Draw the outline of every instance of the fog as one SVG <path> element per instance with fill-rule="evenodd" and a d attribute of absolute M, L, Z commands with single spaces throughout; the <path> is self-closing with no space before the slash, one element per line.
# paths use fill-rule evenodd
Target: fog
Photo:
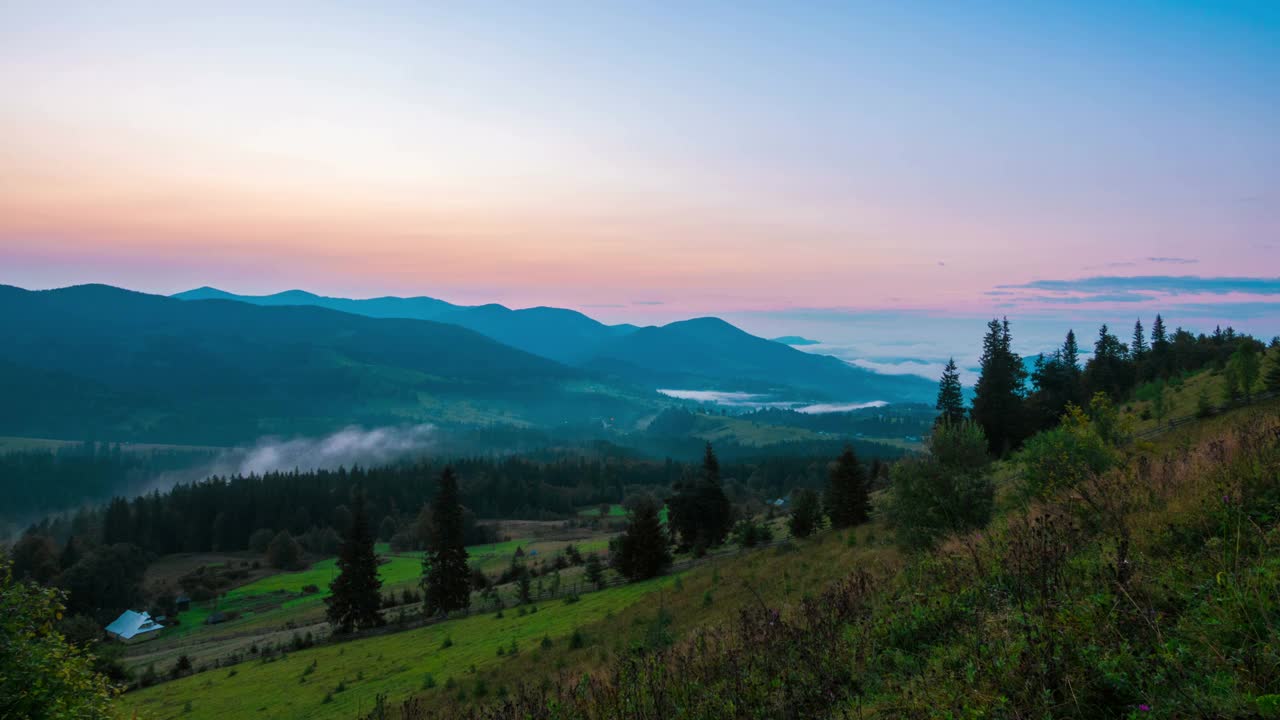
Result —
<path fill-rule="evenodd" d="M 436 445 L 437 435 L 435 425 L 423 424 L 414 426 L 377 428 L 367 430 L 358 426 L 350 426 L 324 437 L 283 439 L 271 437 L 261 439 L 251 447 L 229 449 L 221 453 L 204 475 L 237 475 L 259 474 L 275 471 L 330 469 L 342 467 L 383 465 L 429 451 Z"/>

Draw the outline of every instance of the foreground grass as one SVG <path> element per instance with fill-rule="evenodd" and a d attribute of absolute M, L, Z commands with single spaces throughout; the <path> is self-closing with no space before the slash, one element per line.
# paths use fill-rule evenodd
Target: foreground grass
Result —
<path fill-rule="evenodd" d="M 564 645 L 575 629 L 595 623 L 674 583 L 674 578 L 664 578 L 583 595 L 577 603 L 550 602 L 539 605 L 537 612 L 525 613 L 509 607 L 498 620 L 493 613 L 475 615 L 422 628 L 303 650 L 269 662 L 251 661 L 229 668 L 212 670 L 124 695 L 117 702 L 120 717 L 158 718 L 350 718 L 371 708 L 377 694 L 400 700 L 432 681 L 442 688 L 451 683 L 473 690 L 478 675 L 506 661 L 513 641 L 519 649 L 517 659 L 538 650 L 544 635 L 555 645 Z M 444 648 L 447 637 L 453 645 Z"/>

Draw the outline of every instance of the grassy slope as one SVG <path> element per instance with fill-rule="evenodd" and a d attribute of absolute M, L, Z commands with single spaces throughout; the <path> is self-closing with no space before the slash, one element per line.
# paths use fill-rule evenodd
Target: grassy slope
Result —
<path fill-rule="evenodd" d="M 135 711 L 143 718 L 187 717 L 192 718 L 264 717 L 275 718 L 352 718 L 358 709 L 368 710 L 379 692 L 398 698 L 421 686 L 428 672 L 441 684 L 451 677 L 464 682 L 472 678 L 470 667 L 481 671 L 505 661 L 496 650 L 516 641 L 523 652 L 532 652 L 543 636 L 563 642 L 576 628 L 601 619 L 674 582 L 670 577 L 585 595 L 576 604 L 544 603 L 537 612 L 522 616 L 509 609 L 501 620 L 488 613 L 413 630 L 304 650 L 272 662 L 249 662 L 236 666 L 234 676 L 229 669 L 213 670 L 125 695 L 118 703 L 124 717 Z M 323 701 L 343 681 L 347 690 L 332 695 L 332 702 Z M 303 678 L 304 669 L 314 661 L 315 671 Z M 453 647 L 441 647 L 446 637 L 452 639 Z M 188 714 L 183 709 L 189 701 L 192 709 Z"/>
<path fill-rule="evenodd" d="M 860 541 L 854 553 L 832 543 L 830 534 L 779 562 L 764 564 L 773 550 L 740 559 L 730 589 L 755 562 L 774 592 L 715 595 L 712 607 L 738 608 L 785 599 L 782 624 L 772 620 L 707 651 L 697 644 L 675 653 L 669 665 L 622 662 L 625 692 L 615 693 L 606 670 L 586 693 L 559 696 L 568 706 L 551 715 L 539 703 L 472 717 L 501 720 L 518 717 L 617 718 L 634 716 L 775 717 L 802 707 L 803 717 L 916 718 L 1106 718 L 1277 717 L 1280 709 L 1280 402 L 1272 401 L 1193 424 L 1132 447 L 1122 467 L 1029 507 L 1010 502 L 1021 469 L 1015 461 L 996 467 L 1005 510 L 988 528 L 903 560 L 886 548 Z M 657 611 L 652 602 L 630 609 L 599 628 L 602 646 L 584 658 L 520 658 L 496 668 L 488 684 L 539 681 L 549 663 L 573 671 L 598 669 L 652 627 Z M 831 605 L 797 607 L 796 573 L 813 564 L 879 568 L 869 590 L 833 596 L 857 609 L 835 633 L 820 621 Z M 727 575 L 706 579 L 683 578 L 684 591 L 663 594 L 675 634 L 722 620 L 727 614 L 688 602 L 699 591 L 726 586 Z M 411 715 L 459 707 L 458 696 L 437 689 L 424 692 L 425 705 Z"/>
<path fill-rule="evenodd" d="M 336 558 L 327 558 L 302 571 L 278 573 L 229 590 L 219 600 L 193 604 L 190 610 L 178 614 L 182 624 L 166 629 L 161 637 L 134 647 L 125 662 L 130 667 L 138 670 L 153 662 L 162 673 L 180 654 L 188 654 L 197 665 L 259 643 L 287 641 L 295 628 L 304 633 L 308 627 L 324 621 L 324 600 L 329 594 L 329 585 L 336 573 Z M 469 547 L 470 561 L 487 573 L 496 574 L 509 564 L 517 548 L 522 548 L 530 559 L 553 558 L 571 541 L 547 539 L 518 539 Z M 386 544 L 379 544 L 377 551 L 389 560 L 378 567 L 384 594 L 398 593 L 403 589 L 417 590 L 421 575 L 421 552 L 390 553 Z M 601 536 L 572 542 L 584 553 L 598 552 L 607 548 L 608 538 Z M 205 620 L 216 610 L 240 613 L 240 617 L 217 625 L 206 625 Z M 580 580 L 581 568 L 574 568 L 561 573 L 565 588 Z M 505 587 L 500 591 L 508 601 L 514 596 L 515 588 Z M 302 588 L 314 584 L 320 592 L 306 594 Z"/>

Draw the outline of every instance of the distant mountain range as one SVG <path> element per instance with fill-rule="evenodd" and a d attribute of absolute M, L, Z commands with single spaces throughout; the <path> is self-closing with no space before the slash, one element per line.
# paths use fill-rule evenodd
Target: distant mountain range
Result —
<path fill-rule="evenodd" d="M 429 298 L 339 299 L 297 292 L 248 299 L 205 288 L 170 299 L 97 284 L 37 292 L 0 284 L 0 395 L 0 435 L 230 445 L 266 435 L 318 434 L 351 424 L 370 426 L 424 422 L 473 427 L 503 424 L 530 427 L 563 427 L 574 423 L 634 427 L 674 401 L 655 393 L 656 388 L 743 390 L 797 399 L 900 402 L 932 399 L 934 384 L 921 378 L 879 375 L 827 356 L 810 354 L 744 332 L 720 319 L 702 318 L 656 327 L 608 326 L 574 311 L 551 308 L 512 310 L 496 305 L 462 307 Z"/>
<path fill-rule="evenodd" d="M 292 290 L 265 296 L 236 295 L 211 287 L 200 288 L 175 294 L 175 298 L 186 300 L 232 300 L 264 306 L 317 306 L 370 317 L 428 320 L 453 324 L 473 330 L 499 342 L 563 363 L 571 364 L 588 359 L 607 341 L 636 330 L 634 325 L 605 325 L 577 311 L 547 307 L 513 310 L 501 305 L 460 306 L 430 297 L 387 297 L 356 299 L 326 297 L 300 290 Z"/>
<path fill-rule="evenodd" d="M 262 305 L 315 305 L 369 316 L 425 319 L 460 325 L 518 349 L 573 366 L 594 370 L 621 381 L 649 388 L 681 388 L 774 392 L 787 397 L 800 393 L 809 399 L 861 402 L 880 400 L 891 402 L 933 401 L 937 385 L 916 376 L 879 374 L 828 356 L 799 351 L 787 345 L 814 343 L 803 338 L 790 337 L 772 341 L 754 336 L 718 318 L 698 318 L 660 326 L 606 325 L 574 310 L 544 307 L 515 310 L 500 305 L 460 306 L 430 297 L 387 297 L 359 300 L 325 297 L 298 290 L 263 296 L 241 296 L 206 287 L 174 295 L 182 299 L 226 299 Z"/>

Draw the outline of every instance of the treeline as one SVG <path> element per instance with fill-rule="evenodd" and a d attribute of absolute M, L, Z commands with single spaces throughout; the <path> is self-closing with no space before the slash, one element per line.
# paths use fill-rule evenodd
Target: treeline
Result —
<path fill-rule="evenodd" d="M 51 449 L 13 451 L 0 454 L 0 490 L 5 500 L 0 506 L 0 523 L 16 522 L 87 503 L 98 503 L 120 493 L 140 492 L 163 473 L 183 470 L 213 458 L 212 451 L 190 450 L 153 450 L 141 451 L 122 448 L 119 444 L 84 442 Z"/>
<path fill-rule="evenodd" d="M 1136 322 L 1127 344 L 1104 324 L 1098 331 L 1089 360 L 1081 365 L 1079 344 L 1073 330 L 1068 332 L 1061 347 L 1047 355 L 1038 355 L 1030 372 L 1013 348 L 1009 320 L 991 320 L 983 344 L 980 372 L 971 409 L 964 409 L 957 369 L 952 360 L 941 379 L 937 404 L 940 420 L 957 421 L 969 417 L 983 429 L 992 452 L 1000 455 L 1016 448 L 1036 432 L 1054 427 L 1070 406 L 1085 407 L 1095 395 L 1102 394 L 1115 403 L 1127 402 L 1144 385 L 1159 399 L 1154 404 L 1158 421 L 1165 408 L 1161 395 L 1164 383 L 1207 367 L 1223 371 L 1225 401 L 1248 397 L 1273 383 L 1280 384 L 1280 371 L 1265 371 L 1263 364 L 1268 344 L 1230 327 L 1196 335 L 1179 327 L 1169 333 L 1161 315 L 1156 315 L 1149 338 L 1141 321 Z M 1273 338 L 1270 347 L 1280 347 L 1280 338 Z M 1202 407 L 1212 401 L 1202 397 Z"/>

